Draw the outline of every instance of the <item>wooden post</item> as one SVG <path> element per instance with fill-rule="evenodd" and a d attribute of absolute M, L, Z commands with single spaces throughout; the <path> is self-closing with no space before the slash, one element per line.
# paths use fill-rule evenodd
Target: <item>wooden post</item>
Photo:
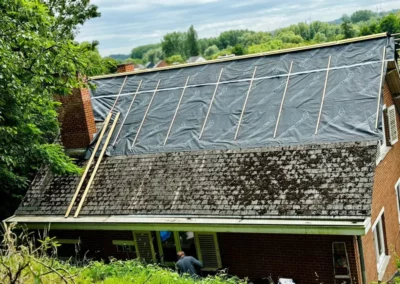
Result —
<path fill-rule="evenodd" d="M 277 131 L 281 115 L 284 101 L 287 92 L 288 86 L 288 85 L 291 73 L 293 65 L 293 60 L 290 65 L 290 67 L 287 79 L 285 88 L 282 99 L 279 111 L 276 125 L 273 138 L 277 137 L 276 136 Z"/>
<path fill-rule="evenodd" d="M 316 127 L 315 132 L 314 134 L 316 135 L 318 131 L 321 116 L 324 102 L 327 86 L 328 78 L 329 74 L 329 70 L 331 62 L 331 54 L 329 57 L 328 64 L 325 81 L 324 86 L 321 103 L 319 113 Z"/>
<path fill-rule="evenodd" d="M 188 81 L 189 83 L 190 76 L 188 76 L 184 87 L 182 92 L 177 106 L 172 120 L 170 125 L 163 145 L 166 145 L 167 140 L 169 136 L 171 130 L 175 119 L 178 111 L 184 94 L 187 87 Z"/>
<path fill-rule="evenodd" d="M 69 206 L 65 215 L 66 219 L 68 217 L 77 197 L 79 192 L 88 173 L 94 158 L 98 149 L 100 145 L 105 132 L 108 126 L 112 114 L 113 113 L 109 112 L 104 123 L 104 125 L 98 138 L 98 140 L 95 145 L 95 147 L 87 164 L 84 172 L 77 187 Z"/>
<path fill-rule="evenodd" d="M 145 113 L 140 125 L 133 142 L 132 146 L 134 146 L 137 140 L 139 134 L 144 123 L 146 117 L 150 108 L 154 98 L 159 86 L 161 80 L 159 80 L 155 90 L 150 101 Z"/>
<path fill-rule="evenodd" d="M 206 117 L 202 126 L 201 133 L 200 131 L 199 139 L 201 139 L 205 126 L 207 122 L 208 117 L 217 91 L 222 74 L 223 70 L 223 68 L 222 67 L 218 78 L 218 79 L 210 104 L 207 112 Z"/>
<path fill-rule="evenodd" d="M 234 139 L 236 141 L 239 131 L 243 117 L 244 113 L 247 103 L 249 95 L 250 94 L 253 83 L 255 76 L 257 68 L 257 66 L 255 66 L 255 67 L 249 87 L 245 100 L 240 117 L 236 131 Z"/>
<path fill-rule="evenodd" d="M 114 130 L 119 118 L 120 114 L 119 112 L 118 112 L 115 117 L 114 121 L 110 130 L 108 134 L 99 157 L 96 163 L 95 167 L 87 185 L 84 192 L 77 209 L 74 216 L 75 218 L 78 217 L 82 207 L 90 188 L 91 184 L 92 184 L 102 160 Z"/>

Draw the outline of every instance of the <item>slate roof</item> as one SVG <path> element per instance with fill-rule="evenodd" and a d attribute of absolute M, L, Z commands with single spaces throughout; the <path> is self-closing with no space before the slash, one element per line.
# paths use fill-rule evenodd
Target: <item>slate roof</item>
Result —
<path fill-rule="evenodd" d="M 276 216 L 342 216 L 350 218 L 364 218 L 370 216 L 376 148 L 376 142 L 343 143 L 227 150 L 195 151 L 108 157 L 103 160 L 80 215 L 123 215 L 127 214 L 154 215 L 198 215 L 222 217 L 235 216 L 251 217 Z M 16 214 L 17 215 L 64 215 L 80 177 L 76 176 L 54 176 L 44 169 L 37 176 Z"/>

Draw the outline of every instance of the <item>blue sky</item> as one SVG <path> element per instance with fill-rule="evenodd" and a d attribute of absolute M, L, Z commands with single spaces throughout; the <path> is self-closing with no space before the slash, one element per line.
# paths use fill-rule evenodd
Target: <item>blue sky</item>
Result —
<path fill-rule="evenodd" d="M 350 14 L 356 10 L 367 9 L 375 11 L 379 8 L 383 11 L 400 8 L 400 0 L 366 0 L 362 1 L 346 0 L 250 0 L 244 1 L 222 0 L 94 0 L 90 1 L 99 7 L 99 10 L 102 14 L 101 18 L 90 20 L 81 29 L 76 40 L 85 41 L 98 40 L 100 52 L 103 56 L 120 53 L 128 54 L 133 47 L 146 44 L 159 42 L 164 34 L 174 31 L 185 31 L 193 24 L 200 38 L 205 37 L 217 36 L 222 31 L 233 29 L 249 29 L 259 31 L 268 31 L 310 19 L 312 20 L 329 21 L 339 18 L 344 13 Z"/>

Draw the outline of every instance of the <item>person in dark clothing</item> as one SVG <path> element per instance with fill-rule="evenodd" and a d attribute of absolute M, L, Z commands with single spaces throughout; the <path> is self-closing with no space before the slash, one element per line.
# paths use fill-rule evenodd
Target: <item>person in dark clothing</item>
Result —
<path fill-rule="evenodd" d="M 199 276 L 198 271 L 199 269 L 203 267 L 203 264 L 195 258 L 191 256 L 186 256 L 184 252 L 180 250 L 177 254 L 178 258 L 176 265 L 178 269 L 180 274 L 188 273 L 192 276 Z"/>

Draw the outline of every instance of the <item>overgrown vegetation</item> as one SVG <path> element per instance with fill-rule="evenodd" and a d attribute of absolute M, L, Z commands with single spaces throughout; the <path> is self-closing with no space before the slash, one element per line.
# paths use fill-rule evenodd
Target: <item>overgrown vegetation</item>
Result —
<path fill-rule="evenodd" d="M 36 284 L 59 283 L 66 283 L 89 284 L 93 283 L 116 284 L 145 284 L 157 284 L 161 283 L 166 284 L 173 283 L 184 284 L 201 283 L 208 284 L 245 284 L 247 281 L 221 274 L 212 277 L 202 278 L 196 280 L 187 276 L 181 276 L 177 273 L 171 270 L 160 267 L 156 265 L 147 265 L 142 263 L 138 260 L 128 260 L 124 261 L 116 260 L 112 260 L 108 263 L 87 260 L 83 262 L 84 266 L 73 265 L 69 262 L 58 261 L 55 257 L 57 253 L 57 249 L 60 245 L 56 240 L 47 236 L 46 231 L 41 237 L 41 239 L 35 239 L 33 235 L 23 231 L 18 235 L 14 232 L 15 228 L 15 223 L 8 226 L 4 225 L 4 230 L 3 239 L 0 251 L 0 282 L 5 284 L 30 283 Z"/>
<path fill-rule="evenodd" d="M 400 22 L 398 14 L 377 13 L 367 10 L 360 10 L 349 16 L 345 15 L 338 21 L 330 23 L 316 21 L 309 23 L 303 22 L 270 32 L 257 32 L 249 30 L 233 30 L 222 32 L 218 37 L 197 39 L 197 33 L 192 25 L 187 32 L 172 32 L 164 35 L 161 43 L 141 46 L 132 49 L 130 58 L 135 59 L 137 63 L 155 62 L 161 59 L 166 59 L 179 56 L 183 61 L 187 59 L 191 56 L 201 55 L 208 59 L 214 59 L 221 55 L 232 54 L 239 55 L 263 52 L 280 49 L 288 48 L 338 40 L 377 33 L 384 32 L 395 33 L 400 31 Z M 115 59 L 123 61 L 123 56 L 119 55 Z"/>
<path fill-rule="evenodd" d="M 73 39 L 77 26 L 92 18 L 100 16 L 96 6 L 90 5 L 89 0 L 80 0 L 76 1 L 68 0 L 8 0 L 0 2 L 0 185 L 0 200 L 4 203 L 0 207 L 0 219 L 12 214 L 25 191 L 30 180 L 38 168 L 44 164 L 50 167 L 55 173 L 78 173 L 80 170 L 64 152 L 61 146 L 53 143 L 59 132 L 59 125 L 57 117 L 57 109 L 60 105 L 53 95 L 69 95 L 73 87 L 81 87 L 84 83 L 79 74 L 90 74 L 95 73 L 98 67 L 93 62 L 93 45 L 77 44 Z"/>

